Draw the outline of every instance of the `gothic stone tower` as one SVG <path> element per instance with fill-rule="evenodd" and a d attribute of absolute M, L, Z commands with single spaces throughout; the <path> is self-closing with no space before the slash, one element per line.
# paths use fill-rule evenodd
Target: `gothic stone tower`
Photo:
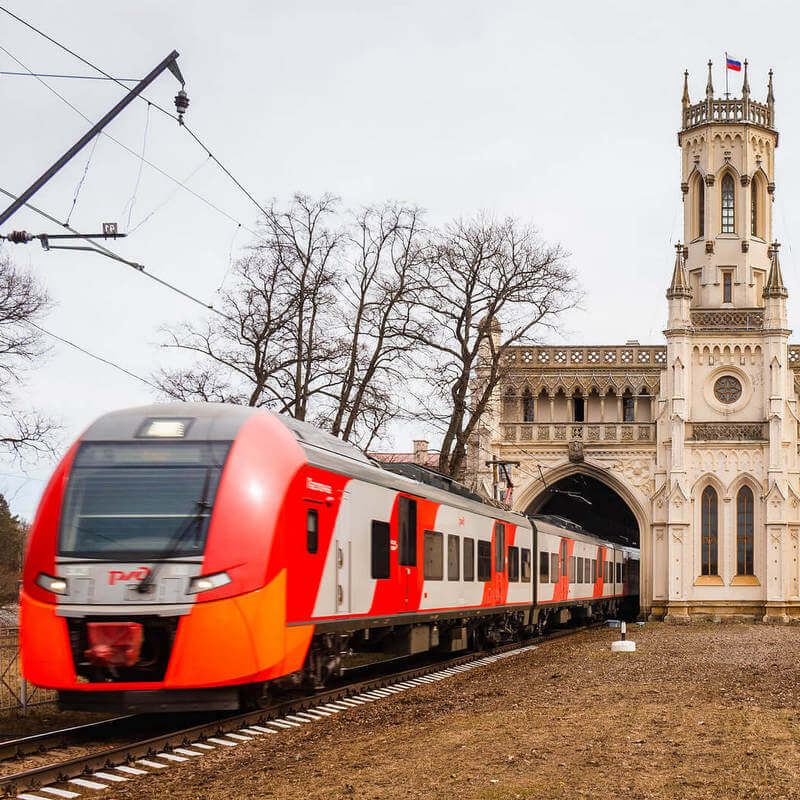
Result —
<path fill-rule="evenodd" d="M 798 546 L 800 490 L 797 395 L 800 384 L 800 347 L 787 344 L 786 299 L 777 243 L 772 242 L 772 200 L 775 190 L 775 150 L 778 145 L 771 72 L 765 104 L 751 100 L 746 61 L 741 98 L 715 99 L 710 66 L 705 98 L 692 105 L 685 78 L 679 139 L 682 156 L 681 188 L 684 202 L 684 245 L 678 245 L 668 296 L 666 342 L 556 346 L 516 346 L 506 348 L 503 380 L 469 448 L 470 474 L 475 487 L 491 494 L 493 477 L 487 462 L 496 459 L 515 461 L 513 507 L 519 511 L 566 515 L 602 536 L 640 543 L 642 557 L 641 611 L 656 618 L 740 616 L 781 620 L 800 617 Z M 502 329 L 493 332 L 502 347 Z M 590 502 L 575 502 L 576 493 Z"/>
<path fill-rule="evenodd" d="M 715 99 L 710 61 L 706 97 L 692 105 L 685 76 L 680 133 L 685 246 L 678 245 L 672 280 L 668 290 L 667 369 L 662 381 L 657 436 L 656 492 L 653 498 L 654 615 L 677 619 L 699 614 L 752 616 L 781 620 L 800 614 L 798 591 L 798 422 L 794 375 L 790 364 L 786 312 L 787 291 L 782 280 L 777 243 L 771 243 L 775 158 L 778 136 L 774 126 L 774 99 L 770 72 L 766 104 L 751 101 L 746 61 L 741 98 Z"/>

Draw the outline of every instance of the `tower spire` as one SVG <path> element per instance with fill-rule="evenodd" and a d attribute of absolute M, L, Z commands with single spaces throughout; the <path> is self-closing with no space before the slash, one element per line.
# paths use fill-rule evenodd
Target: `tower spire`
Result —
<path fill-rule="evenodd" d="M 788 295 L 788 291 L 783 281 L 778 252 L 780 245 L 776 240 L 769 249 L 770 263 L 770 268 L 766 283 L 763 292 L 763 297 L 779 297 L 786 298 Z"/>
<path fill-rule="evenodd" d="M 688 70 L 685 70 L 684 75 L 684 83 L 682 99 L 682 104 L 685 109 L 690 103 L 690 99 L 688 89 Z"/>
<path fill-rule="evenodd" d="M 712 78 L 712 62 L 710 59 L 708 62 L 708 77 L 706 89 L 706 96 L 709 101 L 713 99 L 713 94 L 714 92 Z"/>
<path fill-rule="evenodd" d="M 679 242 L 675 245 L 676 253 L 676 258 L 671 282 L 666 294 L 668 299 L 681 298 L 681 297 L 692 298 L 692 291 L 688 279 L 685 267 L 685 247 Z"/>
<path fill-rule="evenodd" d="M 748 79 L 748 62 L 746 58 L 744 61 L 744 73 L 742 91 L 742 95 L 745 100 L 749 99 L 750 91 Z"/>

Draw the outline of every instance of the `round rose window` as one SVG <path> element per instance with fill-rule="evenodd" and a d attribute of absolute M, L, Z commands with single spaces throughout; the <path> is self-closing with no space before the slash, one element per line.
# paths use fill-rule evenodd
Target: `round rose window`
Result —
<path fill-rule="evenodd" d="M 717 400 L 728 405 L 735 402 L 742 396 L 742 387 L 740 382 L 737 378 L 728 375 L 718 378 L 714 385 L 714 394 Z"/>

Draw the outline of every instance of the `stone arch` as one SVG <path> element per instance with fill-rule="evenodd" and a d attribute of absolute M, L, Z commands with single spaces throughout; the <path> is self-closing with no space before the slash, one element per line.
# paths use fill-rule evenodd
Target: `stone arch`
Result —
<path fill-rule="evenodd" d="M 649 609 L 652 602 L 652 568 L 651 515 L 647 509 L 646 500 L 637 490 L 625 482 L 624 478 L 607 469 L 595 465 L 589 462 L 574 463 L 566 462 L 542 473 L 545 485 L 539 477 L 533 477 L 525 483 L 515 497 L 513 505 L 514 510 L 524 513 L 530 509 L 539 509 L 546 499 L 546 488 L 565 478 L 575 475 L 585 475 L 603 484 L 616 494 L 632 513 L 639 530 L 640 563 L 640 604 L 643 609 Z"/>

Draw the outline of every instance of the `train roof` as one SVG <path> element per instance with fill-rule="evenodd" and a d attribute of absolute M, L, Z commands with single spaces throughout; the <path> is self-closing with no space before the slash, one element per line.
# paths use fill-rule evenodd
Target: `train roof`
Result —
<path fill-rule="evenodd" d="M 110 412 L 92 423 L 82 437 L 82 441 L 124 441 L 140 438 L 143 425 L 152 420 L 170 420 L 184 422 L 182 441 L 229 441 L 234 439 L 244 422 L 255 414 L 270 414 L 292 433 L 302 448 L 310 464 L 411 494 L 425 497 L 516 524 L 528 521 L 524 515 L 494 506 L 448 477 L 412 464 L 380 464 L 372 461 L 356 447 L 306 422 L 260 408 L 230 404 L 171 402 L 153 404 Z"/>

